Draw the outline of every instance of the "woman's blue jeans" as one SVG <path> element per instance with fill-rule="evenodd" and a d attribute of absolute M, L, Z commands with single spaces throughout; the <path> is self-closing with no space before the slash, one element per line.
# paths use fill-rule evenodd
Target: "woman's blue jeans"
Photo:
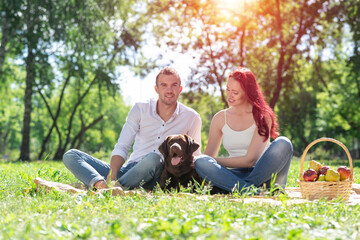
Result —
<path fill-rule="evenodd" d="M 163 167 L 163 162 L 158 154 L 154 153 L 150 153 L 138 162 L 132 162 L 121 167 L 117 175 L 119 183 L 123 186 L 130 189 L 141 186 L 146 189 L 152 190 L 159 180 Z M 71 149 L 64 154 L 63 161 L 66 167 L 82 182 L 89 188 L 92 188 L 95 183 L 101 180 L 106 180 L 110 170 L 110 164 L 95 158 L 83 152 L 76 149 Z"/>
<path fill-rule="evenodd" d="M 229 192 L 233 192 L 236 188 L 239 191 L 256 187 L 260 187 L 265 183 L 268 188 L 270 186 L 270 182 L 274 176 L 276 176 L 275 183 L 285 188 L 287 180 L 287 177 L 293 153 L 293 148 L 290 140 L 285 137 L 277 137 L 270 145 L 260 158 L 253 168 L 238 168 L 228 169 L 220 164 L 212 157 L 205 155 L 198 157 L 195 162 L 195 167 L 198 174 L 208 183 Z"/>

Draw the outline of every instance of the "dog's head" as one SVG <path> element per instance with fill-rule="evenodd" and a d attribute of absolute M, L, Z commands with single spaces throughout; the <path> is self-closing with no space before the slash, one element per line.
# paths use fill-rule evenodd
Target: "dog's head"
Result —
<path fill-rule="evenodd" d="M 181 175 L 190 171 L 194 168 L 193 157 L 193 153 L 198 149 L 200 145 L 189 136 L 185 134 L 181 134 L 179 135 L 171 135 L 166 138 L 164 142 L 160 145 L 159 150 L 162 154 L 164 158 L 165 169 L 172 174 L 176 176 L 181 176 Z"/>

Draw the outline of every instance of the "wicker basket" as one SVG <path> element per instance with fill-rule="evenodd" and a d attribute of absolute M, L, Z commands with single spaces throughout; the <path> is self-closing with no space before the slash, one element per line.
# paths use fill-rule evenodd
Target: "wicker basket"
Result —
<path fill-rule="evenodd" d="M 353 181 L 353 170 L 352 159 L 348 150 L 344 144 L 337 140 L 330 138 L 319 138 L 308 145 L 304 151 L 301 158 L 301 162 L 300 177 L 303 173 L 303 168 L 305 157 L 309 149 L 315 144 L 319 142 L 328 141 L 335 143 L 342 147 L 346 153 L 348 158 L 351 172 L 351 175 L 349 179 L 345 181 L 332 182 L 320 181 L 312 182 L 300 181 L 298 180 L 300 187 L 302 197 L 310 200 L 321 199 L 321 198 L 329 200 L 334 199 L 349 200 L 350 194 L 351 189 Z"/>

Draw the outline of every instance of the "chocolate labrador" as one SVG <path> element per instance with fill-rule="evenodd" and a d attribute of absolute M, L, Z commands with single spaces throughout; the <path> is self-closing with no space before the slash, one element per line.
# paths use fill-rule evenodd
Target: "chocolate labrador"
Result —
<path fill-rule="evenodd" d="M 195 170 L 193 153 L 201 146 L 189 136 L 185 134 L 181 134 L 179 135 L 171 135 L 166 138 L 164 142 L 160 145 L 159 150 L 164 157 L 164 168 L 160 178 L 160 185 L 161 189 L 169 189 L 174 188 L 179 190 L 180 185 L 187 187 L 189 183 L 195 180 L 201 184 L 202 180 Z"/>

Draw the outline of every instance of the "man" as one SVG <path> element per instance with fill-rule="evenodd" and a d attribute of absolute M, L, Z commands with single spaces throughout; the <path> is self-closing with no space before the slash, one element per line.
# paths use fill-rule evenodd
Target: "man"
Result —
<path fill-rule="evenodd" d="M 156 77 L 155 91 L 159 95 L 157 100 L 152 99 L 147 102 L 136 103 L 130 111 L 111 156 L 110 164 L 97 159 L 85 153 L 75 149 L 70 150 L 64 154 L 63 159 L 65 166 L 81 181 L 89 188 L 104 189 L 111 187 L 111 183 L 118 181 L 124 188 L 133 188 L 141 186 L 146 189 L 152 190 L 160 176 L 163 168 L 163 160 L 158 148 L 168 135 L 177 134 L 187 134 L 201 144 L 201 119 L 199 114 L 192 109 L 178 102 L 178 98 L 183 88 L 181 85 L 181 80 L 177 72 L 171 68 L 163 68 Z M 127 155 L 134 141 L 133 151 L 127 161 Z M 200 147 L 195 154 L 200 155 Z"/>

